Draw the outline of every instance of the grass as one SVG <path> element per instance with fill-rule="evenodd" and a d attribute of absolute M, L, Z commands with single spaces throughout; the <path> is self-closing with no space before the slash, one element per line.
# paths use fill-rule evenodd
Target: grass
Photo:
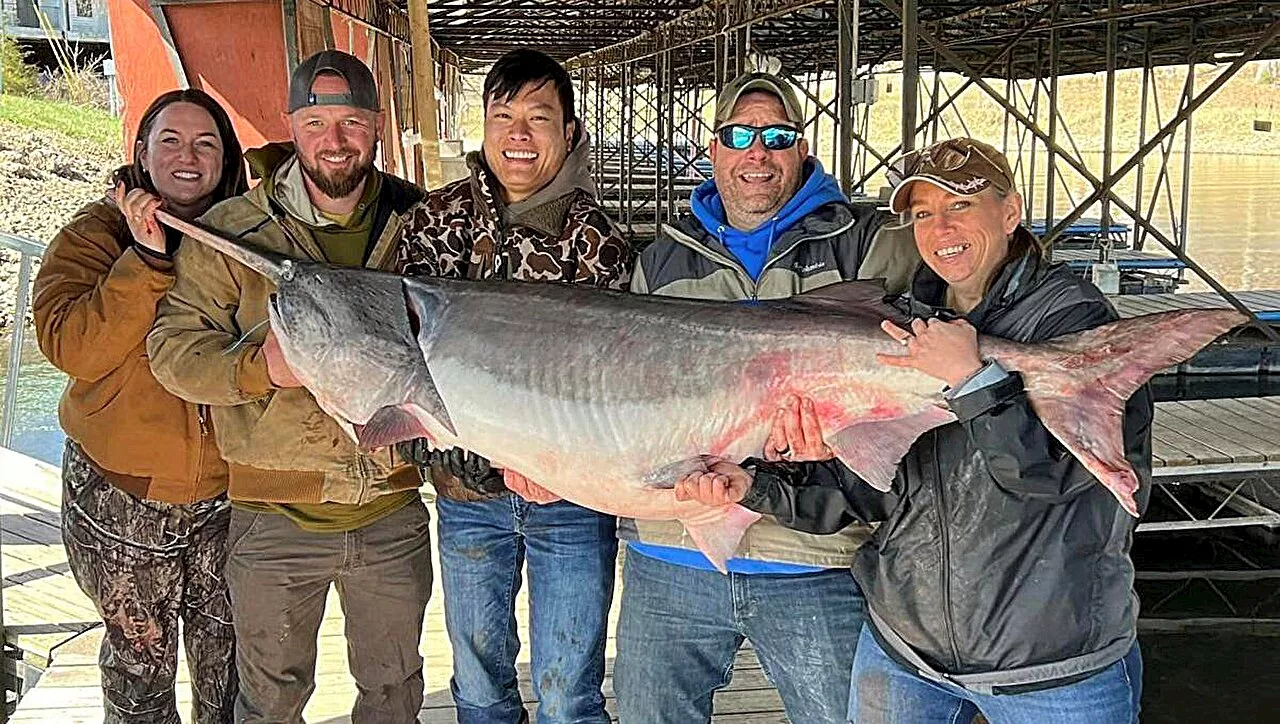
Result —
<path fill-rule="evenodd" d="M 68 137 L 116 147 L 122 143 L 121 121 L 104 111 L 66 103 L 9 95 L 0 95 L 0 121 L 32 129 L 52 131 Z"/>

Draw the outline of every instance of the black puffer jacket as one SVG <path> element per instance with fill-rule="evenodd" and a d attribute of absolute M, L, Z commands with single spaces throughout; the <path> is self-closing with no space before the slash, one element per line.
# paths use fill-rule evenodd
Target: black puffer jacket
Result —
<path fill-rule="evenodd" d="M 912 669 L 981 691 L 1007 692 L 1058 685 L 1082 678 L 1119 660 L 1134 642 L 1138 609 L 1129 554 L 1135 522 L 1100 483 L 1052 437 L 1031 410 L 1018 373 L 950 401 L 959 420 L 922 434 L 901 462 L 889 497 L 881 496 L 839 464 L 775 465 L 753 461 L 757 477 L 743 505 L 776 516 L 781 523 L 815 533 L 834 531 L 854 520 L 879 519 L 877 508 L 888 510 L 873 538 L 857 554 L 853 570 L 868 600 L 873 633 L 889 653 Z M 1102 294 L 1061 266 L 1046 266 L 1030 255 L 1007 265 L 986 297 L 966 318 L 982 333 L 1030 343 L 1097 326 L 1117 318 Z M 1145 508 L 1150 488 L 1152 399 L 1145 386 L 1127 404 L 1124 426 L 1126 456 L 1139 476 L 1138 506 Z M 918 316 L 932 315 L 946 286 L 924 266 L 903 301 Z"/>

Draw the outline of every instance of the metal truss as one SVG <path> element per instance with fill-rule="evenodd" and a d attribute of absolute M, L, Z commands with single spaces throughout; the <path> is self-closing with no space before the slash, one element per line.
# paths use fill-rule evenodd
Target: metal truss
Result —
<path fill-rule="evenodd" d="M 1214 529 L 1247 526 L 1280 526 L 1280 467 L 1271 463 L 1246 468 L 1228 466 L 1219 471 L 1205 468 L 1187 475 L 1156 476 L 1152 495 L 1167 503 L 1176 514 L 1174 519 L 1142 522 L 1137 527 L 1138 533 L 1153 532 Z"/>
<path fill-rule="evenodd" d="M 759 55 L 777 60 L 807 106 L 806 136 L 848 193 L 863 193 L 891 159 L 919 143 L 968 131 L 955 100 L 976 86 L 1005 112 L 1007 129 L 1002 141 L 1014 162 L 1028 217 L 1045 219 L 1049 244 L 1084 213 L 1100 209 L 1104 228 L 1115 218 L 1133 222 L 1135 245 L 1160 244 L 1244 313 L 1246 309 L 1186 254 L 1189 183 L 1188 153 L 1176 189 L 1170 168 L 1178 134 L 1185 149 L 1191 142 L 1191 117 L 1250 59 L 1280 57 L 1280 3 L 1252 0 L 688 0 L 601 2 L 597 0 L 443 0 L 429 4 L 433 36 L 476 64 L 516 44 L 540 45 L 563 59 L 585 89 L 583 114 L 597 142 L 595 166 L 603 194 L 617 196 L 618 213 L 631 227 L 673 218 L 706 151 L 705 108 L 721 85 Z M 1064 74 L 1106 72 L 1103 163 L 1099 173 L 1090 168 L 1057 104 L 1057 80 Z M 869 141 L 871 107 L 858 105 L 855 85 L 898 62 L 903 78 L 902 132 L 895 148 L 878 150 Z M 1130 143 L 1117 144 L 1114 111 L 1116 71 L 1125 68 L 1143 69 L 1142 118 L 1135 151 L 1125 159 L 1113 154 Z M 1151 77 L 1152 67 L 1185 64 L 1189 78 L 1174 110 L 1163 107 Z M 1232 60 L 1196 92 L 1196 65 L 1219 62 L 1227 54 Z M 1146 187 L 1140 171 L 1158 162 L 1157 182 Z M 1084 180 L 1085 198 L 1073 198 L 1071 177 Z M 1158 212 L 1170 218 L 1171 235 L 1152 221 Z M 1272 341 L 1280 341 L 1274 330 L 1257 322 L 1258 329 Z M 955 88 L 941 73 L 961 74 Z M 1070 201 L 1070 212 L 1057 212 L 1062 199 Z"/>

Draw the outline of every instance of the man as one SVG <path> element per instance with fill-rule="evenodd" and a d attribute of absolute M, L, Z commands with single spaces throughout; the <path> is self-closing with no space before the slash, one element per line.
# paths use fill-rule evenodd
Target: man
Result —
<path fill-rule="evenodd" d="M 768 676 L 778 688 L 790 720 L 807 724 L 844 723 L 855 647 L 863 615 L 863 599 L 848 570 L 848 561 L 870 533 L 865 526 L 850 526 L 838 535 L 820 537 L 789 530 L 767 517 L 749 528 L 726 576 L 715 571 L 677 523 L 636 520 L 620 523 L 620 537 L 627 541 L 614 683 L 621 721 L 682 724 L 710 721 L 713 693 L 727 684 L 734 656 L 745 639 L 751 641 Z M 661 231 L 656 242 L 643 251 L 632 281 L 633 292 L 728 300 L 779 299 L 856 277 L 889 276 L 899 287 L 916 261 L 891 252 L 909 247 L 891 240 L 872 246 L 888 218 L 870 206 L 853 206 L 809 151 L 801 132 L 804 119 L 793 89 L 772 74 L 747 73 L 728 83 L 717 100 L 714 137 L 709 145 L 714 177 L 692 192 L 692 215 Z M 819 439 L 814 446 L 786 451 L 790 461 L 831 458 Z"/>
<path fill-rule="evenodd" d="M 301 722 L 301 712 L 314 687 L 317 639 L 328 588 L 335 584 L 345 614 L 349 664 L 358 687 L 353 722 L 414 722 L 423 699 L 422 661 L 418 648 L 431 583 L 428 514 L 420 498 L 418 472 L 390 451 L 364 455 L 291 374 L 267 325 L 266 303 L 274 288 L 264 277 L 188 238 L 176 256 L 177 281 L 161 307 L 147 346 L 157 378 L 180 397 L 210 407 L 223 457 L 229 462 L 232 508 L 226 573 L 234 610 L 241 686 L 236 705 L 236 722 Z M 350 266 L 391 269 L 406 212 L 423 194 L 415 187 L 372 168 L 383 125 L 377 90 L 371 71 L 353 56 L 329 49 L 307 58 L 292 74 L 287 115 L 293 144 L 272 145 L 246 154 L 260 184 L 249 192 L 216 205 L 200 221 L 256 247 L 290 256 Z"/>
<path fill-rule="evenodd" d="M 615 519 L 566 502 L 507 470 L 493 470 L 486 459 L 456 448 L 424 457 L 436 487 L 446 624 L 453 650 L 454 672 L 451 686 L 460 724 L 527 721 L 516 682 L 515 660 L 519 647 L 513 608 L 525 559 L 529 569 L 533 683 L 539 722 L 608 723 L 601 687 L 617 545 Z M 599 209 L 588 167 L 590 148 L 574 114 L 573 89 L 567 72 L 542 52 L 521 49 L 505 55 L 495 63 L 484 81 L 485 129 L 482 151 L 469 155 L 470 176 L 429 194 L 412 212 L 399 256 L 402 273 L 475 279 L 517 279 L 570 282 L 617 289 L 626 287 L 631 254 L 617 227 Z M 508 485 L 523 497 L 509 495 Z"/>
<path fill-rule="evenodd" d="M 709 474 L 690 476 L 677 484 L 676 498 L 712 504 L 740 503 L 783 522 L 820 533 L 836 531 L 856 520 L 882 520 L 873 538 L 853 559 L 853 571 L 866 594 L 868 615 L 855 658 L 849 720 L 912 724 L 972 720 L 980 712 L 988 721 L 1129 724 L 1139 720 L 1143 663 L 1136 639 L 1137 603 L 1130 550 L 1135 519 L 1050 432 L 1029 399 L 1022 375 L 979 353 L 978 334 L 1030 344 L 1098 327 L 1118 317 L 1098 289 L 1045 258 L 1038 242 L 1022 225 L 1022 204 L 1008 160 L 988 143 L 957 137 L 905 155 L 889 171 L 892 211 L 908 215 L 922 263 L 899 306 L 914 317 L 909 331 L 885 321 L 883 331 L 902 344 L 901 354 L 879 354 L 879 362 L 936 377 L 955 420 L 921 433 L 898 465 L 891 494 L 881 495 L 850 471 L 823 462 L 794 467 L 716 463 Z M 1145 384 L 1128 400 L 1123 419 L 1125 457 L 1138 476 L 1137 509 L 1145 508 L 1150 492 L 1152 398 Z M 816 416 L 801 410 L 799 425 L 817 427 Z"/>

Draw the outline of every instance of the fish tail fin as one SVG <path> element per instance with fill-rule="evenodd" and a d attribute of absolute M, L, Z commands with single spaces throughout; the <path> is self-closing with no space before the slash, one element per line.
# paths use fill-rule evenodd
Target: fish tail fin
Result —
<path fill-rule="evenodd" d="M 701 517 L 697 520 L 683 520 L 683 524 L 697 547 L 721 573 L 727 573 L 727 560 L 733 556 L 747 528 L 761 518 L 760 514 L 736 504 L 723 507 L 719 515 Z"/>
<path fill-rule="evenodd" d="M 1247 320 L 1245 316 L 1233 310 L 1181 310 L 1121 320 L 1038 344 L 1003 350 L 997 355 L 1004 365 L 1021 373 L 1030 402 L 1044 426 L 1107 487 L 1131 515 L 1139 515 L 1134 495 L 1140 482 L 1125 456 L 1123 433 L 1124 408 L 1129 398 L 1157 372 L 1186 360 L 1222 334 Z"/>

